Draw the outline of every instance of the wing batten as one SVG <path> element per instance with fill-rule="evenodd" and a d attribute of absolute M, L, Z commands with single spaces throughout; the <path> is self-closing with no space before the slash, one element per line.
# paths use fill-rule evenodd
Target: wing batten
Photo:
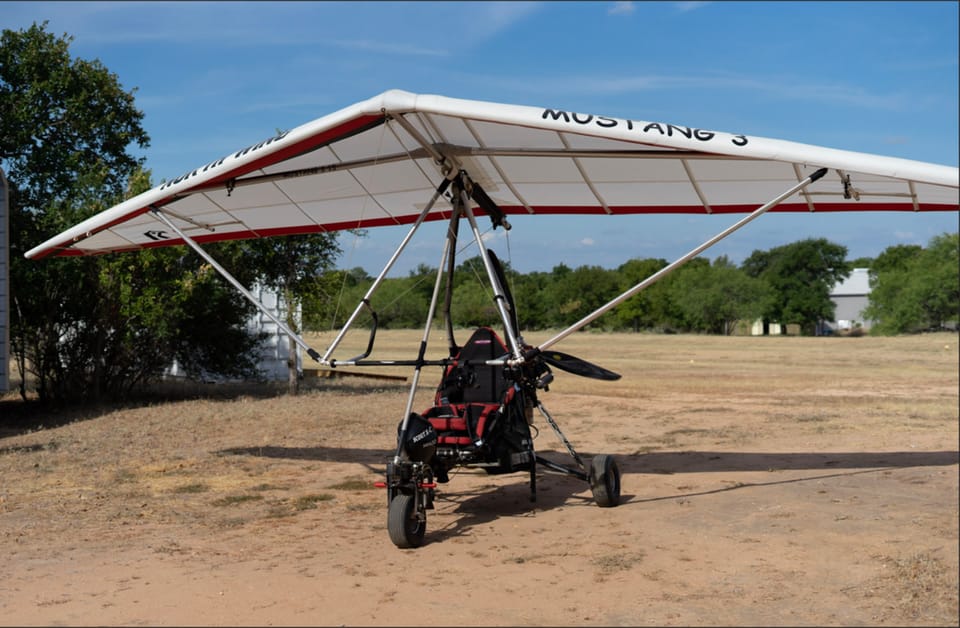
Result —
<path fill-rule="evenodd" d="M 800 191 L 800 193 L 805 201 L 808 211 L 812 213 L 816 210 L 811 194 L 809 186 Z M 803 176 L 799 164 L 792 164 L 792 168 L 794 172 L 797 181 L 803 180 Z"/>
<path fill-rule="evenodd" d="M 528 202 L 520 193 L 508 176 L 505 170 L 493 154 L 488 154 L 486 157 L 504 184 L 518 201 L 525 209 L 528 214 L 534 214 L 533 210 Z M 486 147 L 484 139 L 477 131 L 469 120 L 465 120 L 465 125 L 474 138 L 477 144 L 476 152 L 471 152 L 470 155 L 481 155 Z"/>
<path fill-rule="evenodd" d="M 917 196 L 915 184 L 911 181 L 907 181 L 910 196 L 913 204 L 914 212 L 919 211 L 918 196 Z"/>
<path fill-rule="evenodd" d="M 700 199 L 705 213 L 709 214 L 713 213 L 710 203 L 704 194 L 693 172 L 688 160 L 682 158 L 681 163 L 695 192 Z"/>
<path fill-rule="evenodd" d="M 609 207 L 604 198 L 588 175 L 578 156 L 570 156 L 574 166 L 582 178 L 583 182 L 587 186 L 599 205 L 607 215 L 611 213 Z M 559 139 L 566 149 L 570 148 L 569 142 L 563 134 L 559 134 Z"/>

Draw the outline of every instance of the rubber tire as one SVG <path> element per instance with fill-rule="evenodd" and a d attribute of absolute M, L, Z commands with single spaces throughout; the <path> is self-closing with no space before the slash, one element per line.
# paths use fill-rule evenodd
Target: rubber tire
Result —
<path fill-rule="evenodd" d="M 388 531 L 391 541 L 400 549 L 416 548 L 422 545 L 426 529 L 426 521 L 420 521 L 417 517 L 415 498 L 413 495 L 400 493 L 395 496 L 388 507 Z"/>
<path fill-rule="evenodd" d="M 590 483 L 594 499 L 598 506 L 604 508 L 617 506 L 620 501 L 620 471 L 614 458 L 606 454 L 601 454 L 593 457 L 591 462 Z"/>

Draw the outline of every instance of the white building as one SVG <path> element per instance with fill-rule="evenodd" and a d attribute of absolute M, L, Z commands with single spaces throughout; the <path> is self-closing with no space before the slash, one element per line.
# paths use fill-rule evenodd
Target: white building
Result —
<path fill-rule="evenodd" d="M 286 381 L 289 375 L 288 362 L 292 344 L 294 349 L 298 375 L 302 377 L 303 371 L 303 356 L 301 347 L 289 339 L 269 317 L 257 309 L 247 323 L 247 331 L 253 335 L 266 334 L 261 346 L 260 360 L 258 367 L 260 377 L 268 381 Z M 277 318 L 285 322 L 286 311 L 282 300 L 277 293 L 256 285 L 250 292 Z M 163 374 L 173 377 L 187 377 L 185 373 L 176 362 Z M 298 307 L 295 318 L 298 327 L 302 324 Z M 212 381 L 220 379 L 202 377 L 202 379 Z"/>
<path fill-rule="evenodd" d="M 831 291 L 830 297 L 836 306 L 834 320 L 825 322 L 825 327 L 833 331 L 848 331 L 859 328 L 866 332 L 871 328 L 873 322 L 864 318 L 863 313 L 869 302 L 870 285 L 869 280 L 869 268 L 854 268 L 848 278 L 836 284 Z"/>
<path fill-rule="evenodd" d="M 263 378 L 273 381 L 285 381 L 288 377 L 288 359 L 291 354 L 291 344 L 295 352 L 296 366 L 299 377 L 303 372 L 303 359 L 301 347 L 295 343 L 268 317 L 258 309 L 248 321 L 248 331 L 252 334 L 266 333 L 266 337 L 261 346 L 260 373 Z M 276 318 L 286 321 L 286 306 L 277 293 L 257 286 L 251 291 Z M 294 317 L 298 328 L 302 325 L 300 308 L 298 307 Z"/>
<path fill-rule="evenodd" d="M 762 319 L 756 319 L 751 326 L 750 334 L 754 336 L 773 335 L 780 335 L 785 332 L 780 323 L 774 322 L 769 322 L 765 323 Z"/>
<path fill-rule="evenodd" d="M 868 332 L 874 321 L 864 319 L 863 312 L 868 305 L 870 289 L 868 268 L 855 268 L 846 279 L 834 285 L 830 293 L 830 298 L 835 305 L 834 321 L 823 321 L 817 331 L 818 335 L 840 332 L 848 332 L 855 329 L 860 329 L 864 332 Z M 758 319 L 751 324 L 750 334 L 755 336 L 764 335 L 777 335 L 786 331 L 779 323 L 769 322 L 765 327 L 764 320 Z"/>

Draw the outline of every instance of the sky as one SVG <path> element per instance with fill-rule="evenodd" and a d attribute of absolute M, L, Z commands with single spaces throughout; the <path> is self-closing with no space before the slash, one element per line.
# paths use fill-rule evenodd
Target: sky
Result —
<path fill-rule="evenodd" d="M 99 60 L 134 97 L 152 144 L 142 152 L 155 185 L 263 139 L 391 89 L 521 105 L 544 106 L 787 140 L 958 166 L 958 2 L 10 2 L 0 1 L 0 28 L 18 30 L 46 21 L 49 33 L 72 36 L 71 56 Z M 514 228 L 496 250 L 518 272 L 548 271 L 558 264 L 614 268 L 632 258 L 677 259 L 735 222 L 739 216 L 649 216 L 581 217 L 511 217 Z M 848 259 L 874 257 L 893 244 L 927 244 L 933 236 L 959 230 L 957 213 L 875 213 L 765 215 L 701 254 L 710 260 L 722 255 L 739 264 L 752 253 L 808 238 L 824 238 L 848 248 Z M 377 273 L 409 228 L 370 229 L 363 239 L 344 233 L 340 266 Z M 405 251 L 392 275 L 439 263 L 439 239 L 428 234 Z"/>

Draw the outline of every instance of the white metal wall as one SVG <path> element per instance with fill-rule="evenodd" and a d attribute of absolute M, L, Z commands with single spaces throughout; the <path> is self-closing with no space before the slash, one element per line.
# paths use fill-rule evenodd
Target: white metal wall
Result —
<path fill-rule="evenodd" d="M 290 354 L 290 340 L 271 319 L 257 309 L 247 323 L 247 331 L 252 334 L 267 334 L 260 347 L 260 357 L 258 365 L 260 376 L 269 381 L 285 381 L 288 377 L 288 368 L 287 361 Z M 285 305 L 276 292 L 257 285 L 250 291 L 276 317 L 284 321 L 286 314 Z M 175 362 L 165 372 L 166 376 L 185 377 L 187 373 Z M 299 346 L 294 344 L 298 372 L 302 373 L 302 352 Z M 205 381 L 219 381 L 220 378 L 200 376 Z M 294 318 L 300 325 L 300 312 L 298 308 Z"/>
<path fill-rule="evenodd" d="M 6 176 L 0 168 L 0 393 L 5 392 L 9 389 L 9 362 L 10 358 L 9 347 L 9 256 L 8 201 Z"/>
<path fill-rule="evenodd" d="M 269 380 L 277 380 L 282 381 L 288 378 L 288 359 L 291 349 L 291 341 L 277 326 L 271 319 L 257 310 L 248 322 L 248 330 L 253 334 L 266 333 L 267 336 L 262 345 L 259 367 L 262 376 Z M 277 293 L 258 285 L 251 291 L 273 315 L 282 320 L 286 318 L 286 305 Z M 297 369 L 302 372 L 302 352 L 298 345 L 294 345 Z M 296 322 L 300 326 L 300 313 L 299 308 L 295 315 Z"/>

